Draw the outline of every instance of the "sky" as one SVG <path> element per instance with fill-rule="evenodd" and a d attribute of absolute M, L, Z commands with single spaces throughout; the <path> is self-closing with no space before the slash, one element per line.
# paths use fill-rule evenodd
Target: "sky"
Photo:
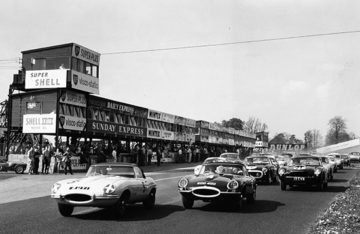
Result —
<path fill-rule="evenodd" d="M 284 132 L 295 135 L 301 140 L 307 130 L 318 129 L 324 137 L 329 129 L 328 123 L 331 118 L 341 115 L 346 121 L 348 131 L 360 136 L 360 33 L 348 33 L 283 40 L 264 40 L 269 39 L 360 30 L 360 0 L 296 0 L 238 0 L 232 1 L 196 0 L 173 0 L 132 1 L 110 0 L 104 1 L 82 0 L 35 0 L 31 1 L 1 0 L 0 8 L 0 100 L 7 99 L 9 85 L 12 81 L 13 74 L 17 73 L 16 62 L 4 63 L 6 59 L 21 58 L 21 51 L 74 42 L 101 53 L 100 66 L 100 96 L 123 102 L 198 120 L 217 122 L 235 117 L 245 121 L 254 116 L 268 125 L 270 136 Z M 247 41 L 258 41 L 250 43 L 239 43 L 215 46 L 131 53 L 123 52 L 220 44 Z"/>

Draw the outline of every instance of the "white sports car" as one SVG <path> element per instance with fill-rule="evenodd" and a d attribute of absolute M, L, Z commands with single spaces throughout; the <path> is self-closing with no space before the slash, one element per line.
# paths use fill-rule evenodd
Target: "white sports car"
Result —
<path fill-rule="evenodd" d="M 77 179 L 68 179 L 59 181 L 54 184 L 51 190 L 51 197 L 57 200 L 60 214 L 64 216 L 71 216 L 74 207 L 79 206 L 99 207 L 104 208 L 109 207 L 113 207 L 118 216 L 122 216 L 125 214 L 126 204 L 131 203 L 143 202 L 143 205 L 147 208 L 153 208 L 155 203 L 156 183 L 152 178 L 145 176 L 143 172 L 136 164 L 122 163 L 104 163 L 90 166 L 85 178 Z"/>

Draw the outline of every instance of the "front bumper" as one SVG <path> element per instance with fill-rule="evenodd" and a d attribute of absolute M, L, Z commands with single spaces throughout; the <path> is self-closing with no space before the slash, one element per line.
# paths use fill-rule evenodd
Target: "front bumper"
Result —
<path fill-rule="evenodd" d="M 115 205 L 118 201 L 120 197 L 120 195 L 104 195 L 100 196 L 92 195 L 92 196 L 85 194 L 69 194 L 65 195 L 53 194 L 50 197 L 56 199 L 58 203 L 71 205 L 76 206 L 84 206 L 103 207 L 107 207 Z M 75 197 L 79 197 L 80 195 L 83 199 L 78 199 Z"/>
<path fill-rule="evenodd" d="M 309 185 L 307 186 L 313 185 L 317 185 L 323 182 L 323 178 L 319 175 L 319 176 L 314 175 L 302 176 L 298 176 L 284 175 L 280 177 L 280 178 L 283 183 L 290 185 Z"/>
<path fill-rule="evenodd" d="M 191 199 L 194 200 L 212 201 L 219 200 L 227 201 L 228 200 L 238 200 L 242 199 L 243 195 L 242 191 L 234 190 L 220 191 L 220 190 L 214 187 L 206 186 L 200 186 L 202 187 L 186 188 L 188 189 L 179 188 L 179 191 L 181 195 Z"/>

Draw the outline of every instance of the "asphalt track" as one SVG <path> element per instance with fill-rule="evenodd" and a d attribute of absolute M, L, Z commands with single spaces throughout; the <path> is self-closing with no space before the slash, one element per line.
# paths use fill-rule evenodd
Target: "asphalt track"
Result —
<path fill-rule="evenodd" d="M 40 188 L 37 195 L 29 199 L 18 199 L 12 202 L 0 202 L 0 233 L 148 233 L 271 233 L 307 233 L 310 226 L 319 214 L 325 210 L 337 194 L 344 191 L 348 186 L 348 180 L 355 175 L 358 169 L 348 168 L 335 173 L 334 182 L 329 183 L 328 189 L 322 192 L 314 188 L 295 188 L 282 192 L 279 185 L 258 185 L 256 204 L 250 205 L 244 203 L 240 210 L 231 205 L 205 203 L 200 201 L 196 201 L 193 209 L 185 210 L 181 203 L 181 198 L 177 190 L 177 182 L 180 177 L 193 171 L 189 170 L 172 170 L 147 173 L 157 181 L 158 186 L 156 206 L 151 210 L 146 210 L 140 205 L 132 205 L 128 207 L 126 217 L 119 219 L 114 215 L 110 209 L 86 208 L 76 208 L 72 217 L 65 218 L 60 215 L 57 210 L 56 202 L 47 195 Z M 15 178 L 0 180 L 0 196 L 7 189 L 3 186 L 6 181 Z"/>

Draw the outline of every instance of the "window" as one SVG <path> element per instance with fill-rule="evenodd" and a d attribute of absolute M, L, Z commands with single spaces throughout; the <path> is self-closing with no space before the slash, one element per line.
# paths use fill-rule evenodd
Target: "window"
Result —
<path fill-rule="evenodd" d="M 44 58 L 36 58 L 35 60 L 35 64 L 33 64 L 32 69 L 35 70 L 46 70 L 46 59 Z"/>
<path fill-rule="evenodd" d="M 86 62 L 85 63 L 85 74 L 90 75 L 91 75 L 92 70 L 91 65 L 90 63 Z"/>
<path fill-rule="evenodd" d="M 92 67 L 92 76 L 97 77 L 98 77 L 98 67 L 94 65 Z"/>
<path fill-rule="evenodd" d="M 52 58 L 47 58 L 46 61 L 46 69 L 52 70 L 53 69 L 70 69 L 69 57 L 56 57 Z"/>

